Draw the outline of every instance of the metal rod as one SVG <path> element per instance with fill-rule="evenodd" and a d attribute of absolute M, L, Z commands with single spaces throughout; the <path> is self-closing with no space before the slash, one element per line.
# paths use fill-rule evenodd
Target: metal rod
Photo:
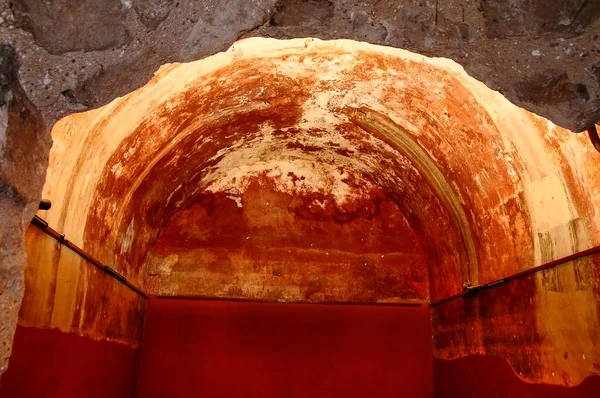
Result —
<path fill-rule="evenodd" d="M 532 274 L 541 271 L 572 261 L 598 253 L 600 253 L 600 246 L 595 246 L 595 247 L 572 254 L 520 272 L 514 274 L 482 285 L 472 286 L 465 291 L 443 299 L 438 300 L 430 303 L 431 308 L 432 307 L 439 305 L 458 298 L 467 296 L 481 291 L 490 288 L 506 283 L 512 280 L 518 279 Z"/>
<path fill-rule="evenodd" d="M 54 239 L 74 252 L 100 270 L 112 278 L 116 280 L 147 300 L 148 296 L 144 292 L 130 282 L 122 275 L 115 270 L 106 265 L 104 265 L 82 249 L 71 242 L 62 234 L 50 227 L 46 221 L 36 215 L 32 221 L 32 224 Z"/>
<path fill-rule="evenodd" d="M 353 302 L 331 301 L 313 301 L 309 302 L 305 301 L 282 301 L 263 299 L 241 298 L 216 297 L 193 295 L 159 295 L 151 297 L 158 299 L 194 300 L 203 301 L 216 301 L 239 302 L 277 303 L 278 304 L 293 304 L 336 305 L 353 305 L 376 306 L 391 306 L 418 307 L 429 306 L 428 301 L 418 300 L 402 300 L 394 301 L 372 302 Z"/>

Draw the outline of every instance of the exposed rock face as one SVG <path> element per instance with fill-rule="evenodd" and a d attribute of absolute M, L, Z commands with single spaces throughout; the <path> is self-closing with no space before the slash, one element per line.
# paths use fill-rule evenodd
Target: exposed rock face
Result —
<path fill-rule="evenodd" d="M 549 105 L 557 107 L 566 104 L 584 104 L 590 100 L 590 96 L 586 86 L 582 84 L 576 84 L 569 82 L 568 75 L 558 70 L 546 70 L 545 72 L 531 76 L 528 80 L 517 83 L 515 91 L 519 99 L 532 103 L 545 103 Z"/>
<path fill-rule="evenodd" d="M 174 0 L 149 0 L 139 1 L 140 0 L 133 2 L 133 6 L 143 24 L 149 29 L 156 29 L 161 22 L 167 17 L 174 4 Z"/>
<path fill-rule="evenodd" d="M 269 24 L 275 26 L 281 26 L 281 27 L 302 25 L 307 26 L 313 25 L 316 33 L 320 29 L 318 25 L 326 24 L 330 21 L 334 14 L 334 5 L 332 1 L 324 0 L 292 0 L 286 1 L 278 2 L 276 6 Z"/>
<path fill-rule="evenodd" d="M 15 52 L 10 46 L 0 45 L 0 221 L 0 287 L 0 306 L 1 310 L 0 327 L 0 372 L 5 369 L 10 355 L 17 318 L 23 295 L 24 284 L 23 277 L 26 262 L 24 233 L 38 205 L 48 162 L 48 154 L 50 147 L 50 139 L 40 113 L 28 100 L 17 81 L 17 62 Z"/>
<path fill-rule="evenodd" d="M 422 0 L 359 2 L 347 0 L 254 0 L 250 1 L 184 0 L 128 0 L 39 2 L 34 0 L 0 1 L 2 41 L 15 44 L 24 66 L 19 77 L 28 95 L 49 121 L 76 110 L 98 107 L 145 84 L 159 66 L 167 62 L 196 60 L 224 50 L 239 38 L 257 36 L 278 38 L 315 37 L 326 39 L 347 38 L 403 48 L 430 56 L 448 57 L 463 65 L 468 73 L 507 96 L 511 101 L 574 131 L 582 131 L 600 119 L 600 82 L 592 70 L 600 56 L 600 5 L 595 1 L 575 0 L 496 1 Z"/>
<path fill-rule="evenodd" d="M 595 1 L 569 0 L 512 0 L 508 1 L 498 0 L 481 0 L 481 7 L 486 23 L 486 33 L 489 38 L 519 37 L 537 35 L 541 35 L 548 32 L 555 32 L 564 34 L 568 37 L 583 34 L 587 26 L 600 16 L 600 5 Z"/>
<path fill-rule="evenodd" d="M 13 0 L 14 12 L 17 25 L 32 33 L 36 44 L 42 47 L 52 54 L 60 54 L 76 51 L 84 52 L 114 49 L 128 43 L 131 39 L 125 23 L 127 7 L 131 7 L 131 1 L 109 0 L 66 0 L 50 1 L 28 0 Z M 147 7 L 141 14 L 142 21 L 150 21 L 156 18 L 156 13 L 151 7 Z"/>

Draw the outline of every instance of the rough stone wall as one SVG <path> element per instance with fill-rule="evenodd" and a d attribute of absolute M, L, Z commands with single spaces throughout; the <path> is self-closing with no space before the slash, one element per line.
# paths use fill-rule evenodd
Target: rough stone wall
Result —
<path fill-rule="evenodd" d="M 0 373 L 5 369 L 11 348 L 24 289 L 23 274 L 26 260 L 25 251 L 25 230 L 38 206 L 47 166 L 50 147 L 49 135 L 39 111 L 32 105 L 19 85 L 16 76 L 18 67 L 16 55 L 10 46 L 0 45 L 0 271 Z"/>
<path fill-rule="evenodd" d="M 73 111 L 100 106 L 145 84 L 160 65 L 167 62 L 196 60 L 226 49 L 238 39 L 253 36 L 278 38 L 313 37 L 325 39 L 347 38 L 406 49 L 426 55 L 450 58 L 463 65 L 469 74 L 502 93 L 511 101 L 574 131 L 581 131 L 600 119 L 600 2 L 584 0 L 467 0 L 412 0 L 390 1 L 316 0 L 238 0 L 225 2 L 217 0 L 85 0 L 65 0 L 49 2 L 34 0 L 0 0 L 0 42 L 13 43 L 23 64 L 20 79 L 28 95 L 50 121 Z"/>

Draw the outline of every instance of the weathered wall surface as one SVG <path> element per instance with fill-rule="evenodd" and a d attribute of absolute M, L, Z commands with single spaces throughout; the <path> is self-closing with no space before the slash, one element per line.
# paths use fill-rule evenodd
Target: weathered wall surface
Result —
<path fill-rule="evenodd" d="M 145 299 L 92 265 L 33 225 L 27 227 L 24 251 L 27 257 L 24 279 L 16 279 L 24 284 L 24 295 L 14 308 L 19 314 L 13 349 L 8 370 L 2 377 L 0 385 L 0 396 L 7 397 L 43 396 L 48 397 L 131 397 L 135 394 Z M 6 317 L 1 320 L 5 326 L 10 320 Z"/>
<path fill-rule="evenodd" d="M 486 355 L 474 355 L 455 360 L 448 360 L 434 359 L 435 388 L 434 397 L 439 398 L 453 398 L 457 397 L 472 398 L 484 396 L 492 398 L 519 397 L 562 398 L 588 398 L 597 397 L 600 390 L 600 376 L 594 376 L 587 379 L 580 384 L 574 387 L 525 382 L 516 375 L 504 358 Z"/>
<path fill-rule="evenodd" d="M 484 291 L 480 294 L 442 304 L 433 309 L 434 329 L 434 348 L 438 358 L 450 359 L 477 354 L 486 356 L 487 360 L 497 364 L 496 357 L 508 362 L 518 377 L 528 382 L 572 386 L 580 384 L 591 374 L 599 375 L 600 359 L 599 297 L 598 280 L 599 259 L 597 255 L 593 257 L 565 264 L 555 268 Z M 467 373 L 461 381 L 461 363 L 457 363 L 454 378 L 456 384 L 468 384 Z M 452 374 L 453 362 L 448 362 L 446 366 L 448 373 L 444 378 Z"/>
<path fill-rule="evenodd" d="M 433 368 L 431 352 L 430 315 L 428 307 L 364 306 L 233 302 L 150 299 L 146 319 L 137 396 L 142 398 L 203 396 L 320 397 L 352 397 L 363 396 L 429 398 L 433 396 Z"/>
<path fill-rule="evenodd" d="M 145 307 L 145 299 L 92 265 L 75 253 L 47 235 L 35 226 L 31 225 L 27 230 L 26 237 L 27 266 L 25 272 L 25 293 L 19 315 L 19 325 L 44 329 L 57 329 L 65 333 L 70 333 L 91 338 L 95 340 L 105 340 L 114 341 L 135 348 L 139 346 L 142 332 L 143 315 Z"/>
<path fill-rule="evenodd" d="M 470 354 L 482 354 L 497 355 L 507 360 L 519 377 L 530 382 L 569 385 L 579 385 L 589 374 L 599 374 L 599 301 L 598 256 L 576 261 L 493 289 L 473 297 L 453 301 L 434 308 L 435 351 L 439 358 L 455 358 Z M 539 149 L 530 148 L 528 153 L 536 155 L 528 161 L 526 156 L 521 156 L 528 171 L 525 187 L 530 193 L 537 192 L 540 196 L 529 208 L 532 224 L 537 231 L 535 264 L 545 263 L 591 247 L 598 245 L 598 185 L 600 181 L 597 165 L 599 157 L 595 152 L 582 157 L 575 152 L 583 137 L 563 136 L 537 119 L 534 123 L 544 132 Z M 509 267 L 499 274 L 484 280 L 489 281 L 514 273 L 519 269 Z"/>
<path fill-rule="evenodd" d="M 206 194 L 196 199 L 192 206 L 171 219 L 146 258 L 149 277 L 147 289 L 165 295 L 197 295 L 201 296 L 294 301 L 324 301 L 371 302 L 404 299 L 427 301 L 429 284 L 426 261 L 417 238 L 396 205 L 381 193 L 372 197 L 361 198 L 350 205 L 354 211 L 336 209 L 332 198 L 317 192 L 305 197 L 286 192 L 280 192 L 271 186 L 271 179 L 255 179 L 238 197 L 226 193 Z"/>
<path fill-rule="evenodd" d="M 114 265 L 130 278 L 164 277 L 186 267 L 184 258 L 179 266 L 177 253 L 163 250 L 167 241 L 195 243 L 193 233 L 177 225 L 178 214 L 191 208 L 204 195 L 218 193 L 231 199 L 230 207 L 244 219 L 252 182 L 297 198 L 295 204 L 264 200 L 257 214 L 265 214 L 268 228 L 293 234 L 282 215 L 289 212 L 301 230 L 302 218 L 311 218 L 321 227 L 300 239 L 280 243 L 293 253 L 287 257 L 291 270 L 298 259 L 295 248 L 316 243 L 314 254 L 335 257 L 341 249 L 339 243 L 323 241 L 321 246 L 310 234 L 353 235 L 352 219 L 369 218 L 365 232 L 376 232 L 377 208 L 373 203 L 383 198 L 397 207 L 425 250 L 435 298 L 458 291 L 464 280 L 476 281 L 480 269 L 492 268 L 478 263 L 494 262 L 493 273 L 514 265 L 530 266 L 533 242 L 529 233 L 507 233 L 512 227 L 526 231 L 529 214 L 517 210 L 525 202 L 510 155 L 507 162 L 488 163 L 487 159 L 503 152 L 502 136 L 478 101 L 442 66 L 402 52 L 408 59 L 387 54 L 363 53 L 349 43 L 333 44 L 298 41 L 261 59 L 251 53 L 261 50 L 262 42 L 250 41 L 203 64 L 168 66 L 147 88 L 97 111 L 62 120 L 53 131 L 56 144 L 46 191 L 56 204 L 47 216 L 49 221 L 104 262 Z M 163 233 L 170 219 L 181 239 L 168 234 L 162 235 L 162 246 L 153 251 L 165 259 L 155 272 L 141 269 L 146 255 Z M 345 240 L 343 250 L 377 253 L 376 266 L 384 270 L 398 267 L 378 248 Z M 423 298 L 426 290 L 409 286 L 422 278 L 423 270 L 406 261 L 403 281 L 413 292 L 400 298 Z M 214 267 L 218 278 L 211 288 L 234 285 L 239 274 L 227 275 L 226 267 Z M 260 235 L 244 234 L 243 224 L 236 221 L 237 245 L 260 243 Z M 361 299 L 378 300 L 396 298 L 393 277 L 378 294 Z M 409 252 L 420 253 L 410 235 L 397 230 Z M 355 265 L 362 269 L 374 260 L 365 255 Z M 164 289 L 167 294 L 194 294 L 193 290 Z M 480 176 L 474 180 L 463 164 L 470 164 Z M 489 215 L 490 209 L 508 214 L 501 219 Z M 193 228 L 195 219 L 186 212 L 187 228 Z M 210 266 L 197 261 L 195 273 Z M 496 232 L 507 239 L 499 247 Z M 331 61 L 338 56 L 346 70 Z M 428 153 L 415 143 L 415 137 L 428 149 Z M 312 292 L 323 299 L 327 290 Z M 308 298 L 305 293 L 287 299 Z M 80 156 L 65 157 L 66 151 Z M 83 125 L 89 134 L 80 134 Z M 348 298 L 345 291 L 337 299 Z M 206 245 L 207 235 L 199 238 Z M 350 283 L 362 283 L 354 277 Z"/>
<path fill-rule="evenodd" d="M 373 301 L 439 299 L 461 291 L 463 282 L 486 283 L 600 243 L 600 179 L 597 153 L 588 141 L 509 103 L 503 96 L 470 77 L 457 64 L 392 49 L 342 41 L 297 40 L 286 42 L 254 39 L 238 43 L 230 50 L 199 63 L 165 65 L 147 86 L 100 109 L 60 120 L 53 132 L 55 142 L 45 192 L 56 203 L 45 218 L 79 245 L 154 293 L 297 301 Z M 599 330 L 597 272 L 590 262 L 580 264 L 515 282 L 509 295 L 481 306 L 484 295 L 469 302 L 454 301 L 435 311 L 435 355 L 442 360 L 486 352 L 505 356 L 523 380 L 573 386 L 595 373 L 600 354 L 593 330 Z M 582 346 L 564 349 L 566 338 Z M 531 339 L 531 353 L 520 353 Z M 569 362 L 559 360 L 568 351 Z"/>
<path fill-rule="evenodd" d="M 49 120 L 86 107 L 98 107 L 145 84 L 163 63 L 197 60 L 226 49 L 238 39 L 252 36 L 277 38 L 314 37 L 325 39 L 345 38 L 406 49 L 427 55 L 451 58 L 465 67 L 469 74 L 502 92 L 513 102 L 542 115 L 567 128 L 579 131 L 599 120 L 600 82 L 600 6 L 597 1 L 565 0 L 501 1 L 497 0 L 412 0 L 390 1 L 312 0 L 242 0 L 225 2 L 217 0 L 131 0 L 65 0 L 41 3 L 35 0 L 1 0 L 0 5 L 0 39 L 16 46 L 24 67 L 20 79 L 28 94 Z"/>

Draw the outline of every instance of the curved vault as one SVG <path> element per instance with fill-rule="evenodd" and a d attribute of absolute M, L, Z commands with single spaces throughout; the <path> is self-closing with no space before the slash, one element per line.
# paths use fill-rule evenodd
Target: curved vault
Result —
<path fill-rule="evenodd" d="M 397 298 L 427 299 L 430 279 L 432 299 L 455 293 L 465 281 L 486 282 L 540 262 L 542 257 L 537 235 L 579 217 L 582 211 L 597 217 L 587 195 L 572 195 L 573 188 L 594 193 L 593 176 L 579 175 L 585 185 L 569 186 L 568 176 L 556 172 L 561 162 L 585 161 L 590 148 L 557 127 L 514 106 L 469 77 L 452 61 L 425 58 L 403 51 L 344 41 L 295 40 L 284 42 L 258 39 L 239 42 L 230 51 L 196 63 L 164 66 L 147 86 L 98 110 L 72 116 L 58 123 L 53 132 L 55 143 L 45 193 L 55 204 L 47 219 L 97 257 L 113 265 L 130 278 L 143 278 L 152 292 L 298 300 L 381 300 Z M 574 158 L 559 145 L 568 139 Z M 371 285 L 369 295 L 360 295 L 367 283 Z"/>
<path fill-rule="evenodd" d="M 230 50 L 198 62 L 164 65 L 146 86 L 99 109 L 66 117 L 53 128 L 54 145 L 44 193 L 54 204 L 45 217 L 51 225 L 152 294 L 245 298 L 290 301 L 353 301 L 435 300 L 461 291 L 463 282 L 484 283 L 599 243 L 600 173 L 595 166 L 597 154 L 586 140 L 512 104 L 468 75 L 454 61 L 428 58 L 400 50 L 347 41 L 249 39 L 235 44 Z M 551 322 L 565 322 L 565 316 L 552 318 Z"/>

